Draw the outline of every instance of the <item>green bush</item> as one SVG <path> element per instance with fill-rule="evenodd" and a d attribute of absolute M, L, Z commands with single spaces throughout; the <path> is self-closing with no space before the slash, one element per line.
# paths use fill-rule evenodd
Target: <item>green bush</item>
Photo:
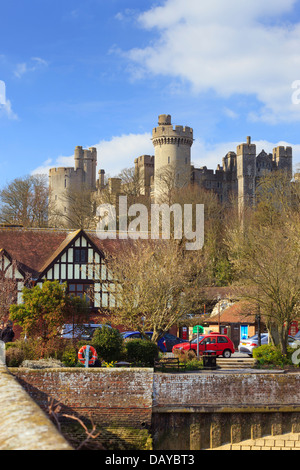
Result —
<path fill-rule="evenodd" d="M 196 356 L 196 352 L 193 350 L 184 350 L 176 349 L 178 350 L 174 350 L 174 356 L 178 358 L 180 362 L 180 363 L 184 363 L 186 367 L 186 370 L 189 371 L 203 369 L 203 360 L 201 356 L 200 355 L 199 361 Z"/>
<path fill-rule="evenodd" d="M 125 343 L 125 349 L 126 357 L 129 362 L 134 363 L 149 365 L 154 366 L 154 361 L 158 358 L 159 352 L 158 346 L 154 343 L 148 340 L 142 339 L 134 339 Z"/>
<path fill-rule="evenodd" d="M 291 348 L 288 348 L 287 355 L 283 355 L 280 348 L 276 346 L 270 344 L 268 345 L 264 345 L 254 349 L 253 352 L 253 357 L 257 360 L 259 365 L 271 365 L 276 366 L 283 367 L 287 365 L 293 365 L 292 359 L 291 357 L 295 350 Z"/>
<path fill-rule="evenodd" d="M 17 347 L 9 347 L 6 351 L 6 363 L 7 367 L 19 367 L 22 363 L 24 361 L 25 357 L 24 351 L 21 349 Z"/>
<path fill-rule="evenodd" d="M 203 361 L 204 360 L 195 358 L 190 360 L 189 360 L 185 363 L 186 365 L 186 371 L 200 370 L 203 369 Z"/>
<path fill-rule="evenodd" d="M 14 349 L 17 349 L 21 351 L 24 357 L 24 361 L 25 359 L 32 360 L 39 359 L 37 352 L 37 341 L 35 340 L 25 340 L 21 339 L 14 342 L 12 342 L 6 343 L 6 356 L 7 356 L 14 353 L 10 352 Z"/>
<path fill-rule="evenodd" d="M 103 328 L 98 328 L 95 332 L 92 339 L 92 346 L 96 349 L 99 359 L 109 363 L 113 361 L 118 361 L 121 357 L 124 343 L 123 338 L 119 330 L 105 326 L 101 327 Z"/>
<path fill-rule="evenodd" d="M 78 363 L 78 353 L 77 348 L 71 345 L 68 345 L 63 352 L 61 360 L 63 364 L 67 367 L 75 367 Z"/>

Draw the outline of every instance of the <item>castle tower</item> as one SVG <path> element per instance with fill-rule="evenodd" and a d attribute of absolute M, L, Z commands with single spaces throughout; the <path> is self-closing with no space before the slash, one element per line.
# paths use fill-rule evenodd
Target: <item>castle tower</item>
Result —
<path fill-rule="evenodd" d="M 251 143 L 251 137 L 247 137 L 247 143 L 244 143 L 237 146 L 237 154 L 236 158 L 237 166 L 238 194 L 238 203 L 240 214 L 243 210 L 245 206 L 253 206 L 255 203 L 255 188 L 256 166 L 256 145 Z"/>
<path fill-rule="evenodd" d="M 171 115 L 159 115 L 158 126 L 153 129 L 152 136 L 152 140 L 155 150 L 154 187 L 154 198 L 155 202 L 159 202 L 163 198 L 167 188 L 174 187 L 180 188 L 190 183 L 191 175 L 191 147 L 193 143 L 193 131 L 190 127 L 176 126 L 174 128 L 171 122 Z"/>
<path fill-rule="evenodd" d="M 154 172 L 154 156 L 146 155 L 142 155 L 134 160 L 135 168 L 135 175 L 138 182 L 139 190 L 140 194 L 150 196 L 151 190 L 151 183 L 153 178 Z"/>
<path fill-rule="evenodd" d="M 292 162 L 292 147 L 287 147 L 279 146 L 273 149 L 273 157 L 272 159 L 276 166 L 276 169 L 280 171 L 285 171 L 290 179 L 292 179 L 293 175 Z"/>
<path fill-rule="evenodd" d="M 56 224 L 55 220 L 62 225 L 66 224 L 72 212 L 72 199 L 71 195 L 83 190 L 92 191 L 96 191 L 96 178 L 97 152 L 96 148 L 84 149 L 80 146 L 76 146 L 74 154 L 75 166 L 66 168 L 52 168 L 49 172 L 49 187 L 50 191 L 49 204 L 49 218 L 50 224 Z"/>

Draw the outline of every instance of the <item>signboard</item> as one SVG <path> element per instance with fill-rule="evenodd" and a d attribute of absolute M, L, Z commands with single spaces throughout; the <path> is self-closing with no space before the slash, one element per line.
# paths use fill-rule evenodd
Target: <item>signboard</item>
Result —
<path fill-rule="evenodd" d="M 188 328 L 186 327 L 182 327 L 182 339 L 187 340 L 188 338 Z"/>
<path fill-rule="evenodd" d="M 198 326 L 194 326 L 193 329 L 193 334 L 195 334 L 200 333 L 200 334 L 204 333 L 204 327 L 200 325 L 196 325 Z"/>
<path fill-rule="evenodd" d="M 289 334 L 292 336 L 295 336 L 299 330 L 298 327 L 298 323 L 299 322 L 295 321 L 291 323 L 290 328 Z"/>

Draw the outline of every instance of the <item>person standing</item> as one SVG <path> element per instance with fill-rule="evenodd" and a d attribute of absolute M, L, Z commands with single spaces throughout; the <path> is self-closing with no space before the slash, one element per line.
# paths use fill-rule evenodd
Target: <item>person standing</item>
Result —
<path fill-rule="evenodd" d="M 12 342 L 15 335 L 12 326 L 12 321 L 11 323 L 10 321 L 6 323 L 5 328 L 1 331 L 0 336 L 0 340 L 4 342 L 5 343 Z"/>

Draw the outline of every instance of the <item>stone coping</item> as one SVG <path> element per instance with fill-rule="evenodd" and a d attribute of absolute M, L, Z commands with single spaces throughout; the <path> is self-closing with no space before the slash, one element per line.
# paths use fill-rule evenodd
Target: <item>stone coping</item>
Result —
<path fill-rule="evenodd" d="M 38 406 L 23 389 L 6 367 L 0 364 L 0 450 L 73 450 L 71 447 L 58 431 L 50 420 Z"/>

